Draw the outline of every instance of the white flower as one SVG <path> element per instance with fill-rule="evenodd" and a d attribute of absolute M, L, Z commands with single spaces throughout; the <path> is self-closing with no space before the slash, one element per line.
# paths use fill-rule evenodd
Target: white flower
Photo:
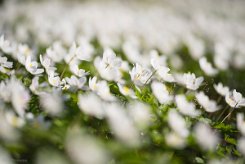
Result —
<path fill-rule="evenodd" d="M 43 57 L 41 54 L 40 56 L 40 62 L 41 64 L 45 69 L 48 75 L 51 71 L 52 72 L 56 70 L 56 69 L 57 68 L 53 67 L 53 62 L 49 57 L 45 56 Z"/>
<path fill-rule="evenodd" d="M 45 111 L 49 114 L 53 116 L 59 116 L 61 114 L 63 107 L 63 103 L 62 98 L 60 93 L 56 91 L 53 91 L 55 92 L 42 94 L 40 96 L 40 102 Z"/>
<path fill-rule="evenodd" d="M 89 115 L 94 116 L 99 119 L 100 119 L 104 118 L 104 114 L 105 115 L 101 99 L 99 97 L 92 93 L 88 93 L 90 94 L 80 95 L 78 97 L 78 105 L 80 109 L 80 110 Z"/>
<path fill-rule="evenodd" d="M 217 105 L 216 101 L 212 100 L 210 100 L 208 96 L 203 93 L 205 92 L 198 92 L 200 93 L 196 93 L 196 95 L 195 95 L 198 102 L 205 110 L 205 111 L 210 112 L 214 112 L 220 109 L 221 108 Z"/>
<path fill-rule="evenodd" d="M 183 137 L 187 137 L 189 135 L 189 131 L 187 127 L 186 123 L 184 119 L 178 112 L 173 109 L 169 109 L 171 110 L 168 113 L 168 123 L 172 130 L 174 130 L 179 136 Z"/>
<path fill-rule="evenodd" d="M 32 55 L 33 52 L 32 51 L 29 47 L 28 45 L 24 44 L 20 44 L 18 45 L 17 54 L 17 58 L 20 63 L 24 65 L 25 65 L 26 59 L 27 57 Z"/>
<path fill-rule="evenodd" d="M 238 108 L 244 106 L 245 106 L 245 98 L 243 98 L 242 94 L 236 91 L 236 90 L 232 90 L 234 91 L 227 93 L 225 99 L 227 103 L 228 104 L 233 108 Z"/>
<path fill-rule="evenodd" d="M 40 68 L 38 68 L 38 63 L 35 61 L 31 61 L 31 56 L 29 56 L 26 58 L 25 67 L 27 70 L 29 72 L 34 75 L 40 74 L 44 72 L 44 69 Z"/>
<path fill-rule="evenodd" d="M 185 137 L 181 137 L 181 136 L 174 132 L 169 132 L 171 133 L 166 134 L 165 138 L 167 145 L 168 145 L 172 147 L 177 149 L 181 149 L 185 147 L 186 143 L 186 139 Z"/>
<path fill-rule="evenodd" d="M 47 56 L 53 60 L 51 61 L 58 62 L 62 61 L 67 52 L 66 51 L 62 45 L 61 42 L 54 42 L 51 48 L 50 46 L 46 51 Z"/>
<path fill-rule="evenodd" d="M 210 76 L 215 76 L 218 72 L 218 70 L 214 68 L 211 64 L 212 63 L 209 63 L 205 57 L 203 57 L 199 59 L 199 63 L 201 68 L 205 73 L 206 74 Z"/>
<path fill-rule="evenodd" d="M 205 46 L 203 40 L 202 40 L 191 34 L 192 35 L 187 35 L 185 42 L 187 44 L 188 48 L 189 51 L 191 56 L 195 59 L 197 59 L 201 58 L 204 54 L 205 50 Z"/>
<path fill-rule="evenodd" d="M 91 60 L 93 56 L 94 51 L 94 47 L 89 43 L 87 39 L 83 39 L 79 41 L 81 42 L 80 43 L 79 47 L 77 47 L 76 51 L 76 55 L 79 60 L 82 60 L 91 61 Z"/>
<path fill-rule="evenodd" d="M 128 116 L 124 109 L 119 104 L 113 103 L 112 104 L 108 104 L 105 108 L 105 109 L 107 120 L 111 129 L 118 138 L 126 144 L 130 146 L 137 146 L 139 143 L 139 133 L 137 129 L 135 127 L 132 121 Z"/>
<path fill-rule="evenodd" d="M 84 71 L 86 70 L 80 69 L 78 65 L 74 63 L 72 63 L 69 65 L 70 67 L 71 72 L 75 74 L 75 75 L 79 77 L 83 77 L 89 74 Z"/>
<path fill-rule="evenodd" d="M 119 83 L 117 83 L 117 84 L 119 88 L 120 93 L 121 93 L 126 96 L 128 96 L 134 99 L 136 99 L 137 98 L 133 90 L 124 85 L 123 85 Z"/>
<path fill-rule="evenodd" d="M 175 98 L 176 103 L 178 108 L 182 114 L 193 117 L 196 117 L 200 115 L 201 114 L 200 111 L 196 110 L 195 105 L 196 104 L 187 101 L 185 96 L 183 95 L 177 95 Z"/>
<path fill-rule="evenodd" d="M 48 76 L 48 80 L 51 85 L 56 87 L 60 86 L 61 82 L 61 80 L 59 76 L 55 74 L 57 73 L 54 72 L 52 70 Z"/>
<path fill-rule="evenodd" d="M 117 82 L 121 80 L 122 75 L 120 69 L 122 62 L 121 58 L 115 56 L 117 55 L 110 49 L 105 49 L 104 53 L 103 54 L 103 58 L 101 59 L 100 57 L 96 57 L 94 61 L 94 64 L 101 77 L 105 79 L 110 81 L 112 80 Z"/>
<path fill-rule="evenodd" d="M 76 127 L 71 130 L 67 132 L 69 132 L 66 139 L 65 143 L 65 147 L 68 154 L 72 161 L 72 163 L 81 164 L 97 164 L 99 163 L 104 164 L 109 163 L 109 160 L 110 158 L 107 152 L 98 140 L 92 136 L 87 136 L 89 135 L 79 133 L 77 129 L 75 129 Z M 50 163 L 54 163 L 56 162 L 52 162 Z"/>
<path fill-rule="evenodd" d="M 194 73 L 185 73 L 183 76 L 183 82 L 186 87 L 187 88 L 193 90 L 197 90 L 200 86 L 204 79 L 203 77 L 198 77 L 197 79 Z"/>
<path fill-rule="evenodd" d="M 70 78 L 66 77 L 65 79 L 68 84 L 72 87 L 76 87 L 80 89 L 83 88 L 83 87 L 86 82 L 86 77 L 77 78 L 76 76 L 72 75 Z"/>
<path fill-rule="evenodd" d="M 4 82 L 6 81 L 1 81 L 0 86 L 0 98 L 4 100 L 5 102 L 9 102 L 11 99 L 11 89 L 8 84 L 8 81 Z"/>
<path fill-rule="evenodd" d="M 12 112 L 10 111 L 5 113 L 6 121 L 11 125 L 14 127 L 21 127 L 25 124 L 25 120 L 24 119 L 17 116 Z"/>
<path fill-rule="evenodd" d="M 237 146 L 238 150 L 243 154 L 244 157 L 245 155 L 245 137 L 241 137 L 243 138 L 238 139 Z"/>
<path fill-rule="evenodd" d="M 166 60 L 167 60 L 166 56 L 159 56 L 157 51 L 156 50 L 152 50 L 150 53 L 151 59 L 151 64 L 154 69 L 157 70 L 161 67 L 165 67 L 166 65 Z"/>
<path fill-rule="evenodd" d="M 166 86 L 162 83 L 154 81 L 153 83 L 152 81 L 151 88 L 154 95 L 161 104 L 170 104 L 172 102 L 173 98 L 172 94 L 171 96 L 169 92 L 170 91 L 168 91 Z"/>
<path fill-rule="evenodd" d="M 140 65 L 137 63 L 136 64 L 133 68 L 129 73 L 131 77 L 131 80 L 136 84 L 134 85 L 141 86 L 142 86 L 150 82 L 150 78 L 152 74 L 152 73 L 149 69 L 145 68 L 144 68 Z"/>
<path fill-rule="evenodd" d="M 241 133 L 245 136 L 245 127 L 244 114 L 242 113 L 238 113 L 237 116 L 237 127 Z"/>
<path fill-rule="evenodd" d="M 156 70 L 159 77 L 163 80 L 169 82 L 174 82 L 175 80 L 172 74 L 169 73 L 170 69 L 167 67 L 159 67 L 158 70 Z"/>
<path fill-rule="evenodd" d="M 219 137 L 218 136 L 210 127 L 210 126 L 204 123 L 199 123 L 194 127 L 194 131 L 195 137 L 197 141 L 201 147 L 202 148 L 206 150 L 214 150 L 217 145 L 219 141 Z"/>
<path fill-rule="evenodd" d="M 134 103 L 130 103 L 127 108 L 128 108 L 129 112 L 129 114 L 133 120 L 135 124 L 138 128 L 143 129 L 147 128 L 150 123 L 151 119 L 150 107 L 146 104 L 139 102 L 132 102 Z"/>
<path fill-rule="evenodd" d="M 4 73 L 5 73 L 8 71 L 4 68 L 12 68 L 13 66 L 13 62 L 11 62 L 7 61 L 7 57 L 4 57 L 0 56 L 0 71 Z"/>
<path fill-rule="evenodd" d="M 215 87 L 216 92 L 222 96 L 226 96 L 229 92 L 229 87 L 225 86 L 224 87 L 222 83 L 221 83 L 216 84 L 218 85 L 214 84 L 214 89 Z"/>
<path fill-rule="evenodd" d="M 97 77 L 93 77 L 92 80 L 90 77 L 89 82 L 89 88 L 96 93 L 103 99 L 107 101 L 113 101 L 117 99 L 110 93 L 110 88 L 108 86 L 106 81 L 98 81 L 97 83 Z"/>
<path fill-rule="evenodd" d="M 30 97 L 29 93 L 20 81 L 12 77 L 9 83 L 10 84 L 8 84 L 11 90 L 11 100 L 12 104 L 15 109 L 17 113 L 20 117 L 23 117 L 25 113 L 25 110 L 27 107 Z"/>
<path fill-rule="evenodd" d="M 3 34 L 0 38 L 0 50 L 1 48 L 3 52 L 6 53 L 11 53 L 13 50 L 13 48 L 9 41 L 4 39 L 4 35 Z"/>

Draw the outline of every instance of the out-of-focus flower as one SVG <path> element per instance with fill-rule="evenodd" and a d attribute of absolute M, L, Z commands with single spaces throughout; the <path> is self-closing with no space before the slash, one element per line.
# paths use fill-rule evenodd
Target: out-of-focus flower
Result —
<path fill-rule="evenodd" d="M 11 44 L 7 39 L 6 41 L 3 34 L 0 38 L 0 49 L 5 53 L 11 53 L 13 50 L 13 48 Z"/>
<path fill-rule="evenodd" d="M 168 123 L 172 130 L 173 129 L 179 136 L 183 137 L 187 137 L 189 135 L 189 131 L 187 127 L 186 123 L 184 119 L 178 112 L 173 109 L 169 109 L 171 110 L 168 113 Z"/>
<path fill-rule="evenodd" d="M 9 84 L 8 84 L 11 89 L 11 100 L 12 104 L 15 109 L 17 113 L 20 117 L 23 117 L 25 113 L 25 110 L 27 107 L 30 97 L 28 90 L 26 89 L 20 81 L 13 77 L 12 77 Z"/>
<path fill-rule="evenodd" d="M 245 137 L 241 137 L 243 138 L 238 139 L 237 147 L 239 151 L 243 154 L 244 157 L 245 155 Z"/>
<path fill-rule="evenodd" d="M 51 61 L 58 62 L 62 61 L 67 52 L 66 51 L 62 45 L 61 42 L 54 42 L 52 46 L 47 49 L 46 52 L 47 56 L 53 60 Z"/>
<path fill-rule="evenodd" d="M 63 103 L 61 95 L 62 94 L 57 91 L 53 91 L 52 93 L 41 94 L 40 97 L 40 102 L 45 111 L 49 114 L 53 116 L 59 116 L 61 113 L 63 109 Z"/>
<path fill-rule="evenodd" d="M 163 83 L 154 81 L 153 83 L 152 81 L 151 88 L 154 95 L 158 100 L 161 104 L 170 104 L 172 102 L 173 98 L 172 94 L 171 96 L 168 90 L 167 89 L 167 88 Z"/>
<path fill-rule="evenodd" d="M 186 143 L 186 139 L 185 137 L 181 137 L 181 136 L 174 132 L 169 132 L 171 133 L 166 134 L 165 138 L 167 145 L 168 145 L 172 147 L 177 149 L 181 149 L 185 147 Z"/>
<path fill-rule="evenodd" d="M 245 106 L 245 98 L 243 98 L 242 94 L 238 92 L 235 90 L 232 91 L 226 94 L 225 99 L 227 103 L 228 104 L 233 108 L 237 108 Z"/>
<path fill-rule="evenodd" d="M 134 99 L 136 99 L 137 98 L 133 90 L 124 85 L 123 85 L 119 83 L 117 83 L 117 84 L 119 88 L 120 93 L 121 93 L 126 96 L 128 96 Z"/>
<path fill-rule="evenodd" d="M 238 113 L 237 116 L 237 127 L 241 133 L 245 136 L 245 127 L 244 114 L 242 113 Z"/>
<path fill-rule="evenodd" d="M 14 164 L 14 162 L 11 156 L 1 147 L 0 148 L 0 161 L 1 161 L 5 164 Z"/>
<path fill-rule="evenodd" d="M 94 137 L 83 134 L 79 134 L 76 130 L 74 133 L 71 129 L 70 131 L 68 131 L 68 132 L 66 140 L 65 145 L 66 150 L 72 161 L 78 164 L 82 164 L 80 163 L 87 164 L 99 164 L 97 163 L 105 164 L 109 162 L 109 155 L 106 150 L 107 149 L 104 149 L 100 142 L 95 138 Z"/>
<path fill-rule="evenodd" d="M 26 61 L 26 59 L 27 57 L 32 55 L 33 53 L 31 49 L 30 49 L 28 45 L 24 44 L 19 44 L 18 47 L 16 54 L 17 52 L 17 58 L 20 63 L 24 65 L 25 65 Z"/>
<path fill-rule="evenodd" d="M 196 117 L 200 115 L 201 114 L 200 111 L 196 110 L 195 105 L 196 104 L 187 101 L 185 96 L 183 95 L 177 95 L 176 97 L 175 95 L 175 100 L 178 108 L 181 113 L 188 116 L 192 117 Z"/>
<path fill-rule="evenodd" d="M 24 119 L 17 116 L 13 113 L 13 112 L 9 111 L 5 113 L 6 121 L 11 125 L 14 127 L 21 127 L 25 124 L 25 120 Z"/>
<path fill-rule="evenodd" d="M 219 84 L 214 84 L 214 89 L 215 87 L 216 92 L 222 96 L 226 96 L 229 92 L 229 87 L 225 86 L 224 87 L 222 83 L 217 83 Z"/>
<path fill-rule="evenodd" d="M 210 127 L 210 126 L 204 123 L 199 123 L 194 127 L 194 131 L 195 137 L 198 143 L 200 144 L 201 148 L 206 149 L 204 150 L 209 150 L 213 151 L 216 147 L 219 141 L 219 139 L 218 134 L 215 133 Z"/>
<path fill-rule="evenodd" d="M 215 76 L 218 72 L 218 70 L 214 68 L 211 64 L 212 63 L 209 63 L 205 57 L 203 57 L 199 59 L 199 63 L 201 68 L 205 73 L 206 74 L 209 76 Z"/>
<path fill-rule="evenodd" d="M 142 86 L 149 83 L 150 81 L 150 77 L 152 76 L 152 72 L 148 69 L 147 68 L 143 68 L 142 66 L 137 63 L 136 64 L 130 72 L 129 70 L 130 77 L 131 75 L 131 80 L 138 86 Z"/>
<path fill-rule="evenodd" d="M 38 164 L 45 164 L 43 163 L 48 164 L 69 164 L 69 163 L 65 156 L 59 152 L 55 150 L 48 148 L 44 147 L 46 148 L 41 148 L 39 149 L 37 155 L 36 153 L 36 158 L 35 163 Z M 49 157 L 52 156 L 52 158 Z"/>
<path fill-rule="evenodd" d="M 104 108 L 106 108 L 105 113 L 106 111 L 106 116 L 109 123 L 110 128 L 121 141 L 130 146 L 137 146 L 139 143 L 139 133 L 137 129 L 135 127 L 132 120 L 129 117 L 126 113 L 125 111 L 119 104 L 113 103 L 114 104 L 109 104 Z"/>
<path fill-rule="evenodd" d="M 40 74 L 44 72 L 44 69 L 40 68 L 38 68 L 38 63 L 35 61 L 31 61 L 31 56 L 28 56 L 26 59 L 25 66 L 26 70 L 32 74 L 35 75 Z"/>
<path fill-rule="evenodd" d="M 205 110 L 205 111 L 210 112 L 214 112 L 220 109 L 220 106 L 217 105 L 216 101 L 212 100 L 210 100 L 208 96 L 203 93 L 205 92 L 200 91 L 202 92 L 196 93 L 196 95 L 195 95 L 198 102 Z"/>
<path fill-rule="evenodd" d="M 203 41 L 195 36 L 191 34 L 192 35 L 187 35 L 185 42 L 187 44 L 190 54 L 194 59 L 198 59 L 202 57 L 204 54 L 205 50 L 205 46 Z"/>
<path fill-rule="evenodd" d="M 103 104 L 100 98 L 94 94 L 92 93 L 88 93 L 90 94 L 80 95 L 79 95 L 78 99 L 78 103 L 80 110 L 84 112 L 84 113 L 89 115 L 94 116 L 99 119 L 105 118 L 104 117 L 105 113 L 104 112 L 103 105 L 101 104 Z"/>
<path fill-rule="evenodd" d="M 43 57 L 41 54 L 40 56 L 40 62 L 41 64 L 45 69 L 48 75 L 51 71 L 52 72 L 56 70 L 56 69 L 57 68 L 53 67 L 53 62 L 49 57 L 45 56 Z"/>
<path fill-rule="evenodd" d="M 151 115 L 150 111 L 150 107 L 146 104 L 139 102 L 133 102 L 128 105 L 129 114 L 132 118 L 137 127 L 141 128 L 139 129 L 143 129 L 147 128 L 147 127 L 150 123 Z"/>

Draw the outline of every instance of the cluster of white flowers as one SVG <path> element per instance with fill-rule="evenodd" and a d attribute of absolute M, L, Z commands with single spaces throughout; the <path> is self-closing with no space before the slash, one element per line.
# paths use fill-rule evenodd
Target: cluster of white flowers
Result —
<path fill-rule="evenodd" d="M 200 11 L 198 14 L 188 15 L 189 21 L 183 16 L 176 13 L 172 15 L 161 7 L 151 6 L 146 10 L 136 6 L 136 10 L 119 3 L 105 5 L 101 4 L 87 3 L 83 5 L 74 5 L 71 9 L 66 7 L 61 3 L 57 3 L 53 9 L 49 3 L 43 2 L 38 5 L 29 3 L 28 8 L 24 5 L 17 6 L 7 2 L 4 11 L 10 16 L 0 21 L 0 138 L 7 140 L 18 140 L 21 132 L 15 129 L 20 129 L 26 125 L 34 125 L 39 128 L 48 129 L 51 124 L 43 118 L 47 116 L 52 121 L 57 118 L 61 118 L 67 113 L 72 113 L 68 107 L 73 100 L 78 111 L 92 120 L 104 121 L 112 136 L 121 143 L 129 147 L 138 148 L 150 140 L 149 129 L 154 129 L 154 120 L 166 122 L 166 128 L 159 133 L 164 134 L 164 142 L 170 147 L 177 149 L 183 149 L 188 146 L 190 137 L 194 136 L 195 142 L 205 151 L 215 151 L 222 138 L 217 131 L 213 130 L 211 122 L 219 111 L 222 117 L 225 106 L 233 108 L 231 112 L 237 108 L 245 108 L 245 99 L 242 94 L 235 89 L 231 90 L 228 86 L 223 85 L 221 74 L 231 68 L 241 70 L 245 68 L 245 50 L 243 46 L 245 42 L 245 34 L 237 22 L 226 21 L 222 18 L 210 18 Z M 109 160 L 110 155 L 98 140 L 89 135 L 79 133 L 80 127 L 69 127 L 66 133 L 65 150 L 74 163 L 115 163 Z M 243 134 L 238 140 L 237 148 L 245 157 L 245 123 L 243 113 L 237 113 L 237 129 Z M 185 70 L 185 59 L 198 64 L 193 70 Z M 221 100 L 216 100 L 213 96 L 217 93 L 227 103 L 221 104 Z M 14 21 L 21 17 L 26 18 L 16 27 Z M 179 50 L 186 47 L 189 55 L 179 54 Z M 5 153 L 0 147 L 0 158 L 9 158 Z M 36 104 L 39 114 L 32 111 L 33 100 Z M 9 33 L 3 30 L 4 24 L 9 24 Z M 213 57 L 207 55 L 209 49 L 213 50 Z M 209 92 L 205 87 L 209 85 L 214 86 L 208 89 L 217 91 Z M 211 85 L 209 80 L 213 80 Z M 149 138 L 144 136 L 149 134 Z M 14 29 L 13 33 L 10 29 Z M 235 36 L 239 36 L 237 40 Z"/>

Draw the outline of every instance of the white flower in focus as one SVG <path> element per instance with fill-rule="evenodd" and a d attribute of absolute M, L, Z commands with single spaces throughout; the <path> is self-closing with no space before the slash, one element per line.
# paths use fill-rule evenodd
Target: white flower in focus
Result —
<path fill-rule="evenodd" d="M 51 85 L 57 87 L 59 87 L 61 83 L 61 80 L 59 76 L 58 75 L 57 76 L 55 72 L 51 71 L 48 76 L 48 80 Z"/>
<path fill-rule="evenodd" d="M 179 136 L 183 137 L 187 137 L 189 135 L 189 131 L 187 127 L 186 123 L 184 119 L 178 112 L 173 109 L 169 109 L 171 110 L 168 113 L 168 123 L 172 130 L 174 130 Z"/>
<path fill-rule="evenodd" d="M 210 126 L 204 123 L 199 123 L 194 127 L 194 131 L 195 137 L 197 141 L 201 147 L 202 148 L 205 150 L 211 150 L 211 151 L 215 149 L 219 141 L 219 137 L 218 136 L 210 127 Z"/>
<path fill-rule="evenodd" d="M 38 63 L 35 61 L 31 61 L 31 56 L 28 56 L 26 59 L 25 66 L 26 70 L 32 74 L 35 75 L 40 74 L 44 72 L 44 69 L 40 68 L 38 68 Z"/>
<path fill-rule="evenodd" d="M 76 76 L 72 75 L 70 78 L 66 77 L 65 79 L 69 86 L 71 87 L 75 87 L 81 89 L 83 88 L 86 82 L 86 77 L 77 78 Z"/>
<path fill-rule="evenodd" d="M 165 138 L 167 145 L 171 146 L 172 147 L 177 149 L 181 149 L 185 147 L 186 143 L 186 138 L 184 137 L 179 136 L 178 134 L 174 132 L 169 132 L 171 133 L 166 134 Z"/>
<path fill-rule="evenodd" d="M 73 63 L 72 63 L 69 65 L 70 67 L 71 72 L 75 74 L 75 75 L 79 77 L 83 77 L 89 74 L 87 72 L 86 73 L 84 69 L 80 69 L 78 65 Z"/>
<path fill-rule="evenodd" d="M 214 68 L 211 64 L 212 63 L 209 63 L 205 57 L 203 57 L 199 59 L 199 64 L 201 68 L 205 73 L 206 74 L 209 76 L 215 76 L 218 72 L 218 70 Z"/>
<path fill-rule="evenodd" d="M 197 79 L 194 73 L 185 73 L 183 76 L 183 82 L 186 87 L 187 88 L 191 90 L 197 90 L 200 86 L 204 79 L 203 77 L 198 77 Z"/>
<path fill-rule="evenodd" d="M 90 78 L 89 81 L 89 88 L 96 93 L 103 99 L 107 101 L 115 101 L 116 99 L 110 92 L 110 87 L 109 89 L 108 85 L 106 81 L 98 81 L 97 83 L 97 77 L 92 77 L 94 78 Z"/>
<path fill-rule="evenodd" d="M 226 94 L 225 99 L 227 103 L 228 104 L 233 108 L 237 108 L 245 106 L 245 98 L 243 98 L 242 94 L 238 92 L 235 90 L 232 91 Z"/>
<path fill-rule="evenodd" d="M 112 49 L 105 49 L 102 59 L 100 57 L 96 57 L 94 61 L 94 64 L 101 77 L 107 80 L 112 81 L 117 81 L 117 82 L 121 80 L 122 74 L 120 70 L 122 62 L 121 58 L 117 57 L 115 53 L 114 53 Z"/>
<path fill-rule="evenodd" d="M 243 154 L 244 157 L 245 155 L 245 137 L 241 137 L 243 138 L 238 139 L 237 146 L 238 150 Z"/>
<path fill-rule="evenodd" d="M 222 96 L 226 96 L 229 92 L 229 87 L 225 86 L 224 87 L 222 83 L 217 83 L 219 84 L 214 84 L 214 89 L 215 87 L 216 92 Z"/>
<path fill-rule="evenodd" d="M 245 136 L 245 127 L 244 114 L 242 113 L 238 113 L 236 119 L 237 117 L 237 127 L 241 133 Z"/>
<path fill-rule="evenodd" d="M 131 75 L 131 80 L 136 84 L 134 85 L 141 86 L 142 86 L 149 83 L 150 82 L 150 78 L 152 74 L 152 73 L 149 69 L 145 68 L 144 68 L 140 65 L 137 63 L 136 64 L 130 72 L 129 70 L 130 77 Z"/>
<path fill-rule="evenodd" d="M 49 57 L 45 56 L 43 57 L 41 54 L 40 57 L 40 62 L 41 64 L 45 69 L 48 75 L 50 72 L 57 70 L 56 69 L 53 65 L 53 62 Z"/>
<path fill-rule="evenodd" d="M 167 89 L 166 85 L 162 84 L 164 83 L 154 81 L 153 83 L 152 81 L 151 88 L 154 95 L 161 104 L 170 104 L 173 100 L 173 96 L 171 95 L 170 94 L 168 90 Z"/>
<path fill-rule="evenodd" d="M 137 98 L 133 90 L 124 85 L 123 85 L 119 83 L 117 83 L 117 84 L 119 88 L 120 93 L 126 96 L 128 96 L 134 99 L 136 99 Z"/>
<path fill-rule="evenodd" d="M 198 94 L 197 92 L 195 96 L 198 102 L 205 110 L 205 111 L 210 112 L 215 112 L 220 109 L 220 106 L 217 105 L 216 101 L 212 100 L 210 100 L 208 96 L 203 93 L 205 92 L 199 92 Z"/>
<path fill-rule="evenodd" d="M 187 101 L 185 96 L 183 95 L 177 95 L 175 98 L 176 103 L 179 110 L 182 114 L 192 117 L 196 117 L 200 115 L 201 114 L 200 111 L 196 110 L 195 105 L 196 104 Z"/>
<path fill-rule="evenodd" d="M 101 99 L 99 97 L 92 93 L 88 93 L 90 94 L 80 95 L 78 97 L 78 105 L 81 111 L 82 111 L 86 114 L 93 116 L 99 119 L 105 118 L 104 117 L 104 110 L 103 108 Z"/>
<path fill-rule="evenodd" d="M 60 93 L 56 91 L 53 91 L 55 92 L 42 94 L 40 96 L 40 102 L 45 111 L 49 114 L 53 116 L 59 116 L 61 113 L 63 109 L 63 103 L 62 98 Z"/>

